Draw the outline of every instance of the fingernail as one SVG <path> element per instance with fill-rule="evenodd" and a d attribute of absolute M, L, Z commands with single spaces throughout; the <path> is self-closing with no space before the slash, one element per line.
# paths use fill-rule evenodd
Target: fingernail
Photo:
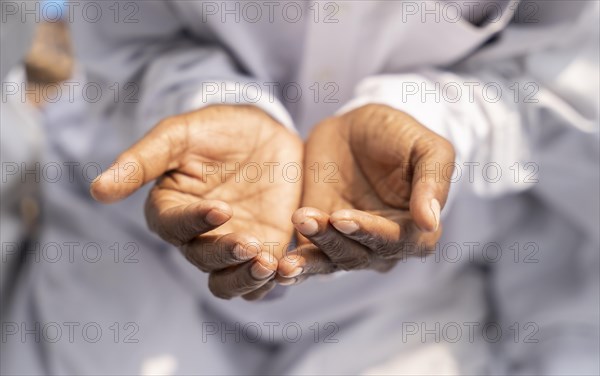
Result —
<path fill-rule="evenodd" d="M 249 248 L 243 246 L 239 244 L 236 244 L 233 249 L 233 254 L 236 259 L 240 261 L 245 261 L 250 259 L 256 257 L 257 253 L 255 249 L 251 247 Z"/>
<path fill-rule="evenodd" d="M 440 215 L 441 209 L 440 204 L 437 199 L 432 199 L 430 206 L 435 222 L 435 229 L 432 231 L 437 231 L 439 227 L 440 221 Z"/>
<path fill-rule="evenodd" d="M 306 236 L 310 236 L 316 234 L 318 231 L 318 225 L 315 219 L 310 218 L 305 221 L 297 224 L 295 226 L 299 232 Z"/>
<path fill-rule="evenodd" d="M 291 273 L 284 277 L 288 278 L 291 278 L 296 277 L 301 274 L 302 274 L 303 270 L 303 268 L 301 267 L 297 267 L 293 269 Z"/>
<path fill-rule="evenodd" d="M 95 190 L 92 182 L 92 185 L 91 185 L 89 190 L 90 194 L 95 201 L 100 201 L 99 198 L 95 192 Z"/>
<path fill-rule="evenodd" d="M 256 260 L 251 267 L 250 271 L 253 278 L 257 280 L 263 280 L 268 278 L 276 272 L 267 268 L 258 262 Z"/>
<path fill-rule="evenodd" d="M 218 210 L 212 209 L 211 209 L 205 218 L 208 223 L 214 226 L 218 226 L 224 223 L 229 219 L 228 215 Z"/>
<path fill-rule="evenodd" d="M 333 225 L 336 229 L 345 234 L 351 234 L 357 231 L 359 228 L 358 224 L 356 222 L 347 220 L 339 220 L 341 221 L 336 221 L 332 222 Z"/>
<path fill-rule="evenodd" d="M 287 286 L 295 284 L 297 282 L 297 278 L 292 278 L 284 280 L 283 280 L 279 282 L 280 285 Z"/>

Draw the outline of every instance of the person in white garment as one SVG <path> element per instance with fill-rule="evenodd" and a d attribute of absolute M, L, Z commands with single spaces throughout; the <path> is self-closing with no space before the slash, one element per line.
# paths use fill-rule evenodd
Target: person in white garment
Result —
<path fill-rule="evenodd" d="M 24 177 L 19 172 L 24 165 L 31 169 L 37 161 L 41 138 L 39 113 L 33 106 L 21 99 L 21 95 L 13 95 L 21 91 L 17 83 L 25 82 L 23 62 L 34 35 L 34 22 L 20 22 L 19 17 L 13 17 L 2 22 L 0 38 L 3 52 L 0 63 L 0 77 L 2 81 L 2 97 L 0 117 L 1 146 L 0 159 L 2 166 L 2 177 L 0 193 L 1 202 L 0 213 L 1 222 L 0 235 L 2 241 L 0 269 L 0 296 L 3 302 L 7 301 L 22 258 L 21 244 L 33 236 L 38 207 L 35 199 L 37 185 L 34 176 Z M 3 10 L 9 5 L 3 0 L 0 4 Z M 0 313 L 4 313 L 4 305 Z M 14 11 L 20 11 L 17 6 Z"/>
<path fill-rule="evenodd" d="M 3 330 L 2 371 L 15 374 L 598 374 L 599 284 L 598 3 L 585 1 L 481 1 L 475 2 L 411 1 L 271 2 L 141 1 L 124 3 L 93 3 L 95 19 L 75 13 L 73 29 L 77 53 L 91 83 L 104 94 L 91 101 L 87 92 L 53 121 L 52 150 L 47 160 L 74 164 L 74 178 L 47 185 L 46 228 L 39 248 L 56 243 L 67 255 L 54 262 L 31 262 Z M 105 170 L 96 180 L 88 170 Z"/>

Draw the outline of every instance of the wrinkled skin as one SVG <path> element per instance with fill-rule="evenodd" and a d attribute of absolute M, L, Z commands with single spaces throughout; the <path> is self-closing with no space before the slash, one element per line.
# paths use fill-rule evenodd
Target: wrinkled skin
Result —
<path fill-rule="evenodd" d="M 207 107 L 197 111 L 165 119 L 137 143 L 118 157 L 115 165 L 94 181 L 90 191 L 97 200 L 108 203 L 123 199 L 148 182 L 158 179 L 147 200 L 146 216 L 149 227 L 167 241 L 179 247 L 188 260 L 204 272 L 210 273 L 209 288 L 215 296 L 226 299 L 238 296 L 251 300 L 263 298 L 278 282 L 287 285 L 298 283 L 313 275 L 326 274 L 338 270 L 371 269 L 383 272 L 390 270 L 401 258 L 429 253 L 441 235 L 440 212 L 447 198 L 454 154 L 451 144 L 403 112 L 381 105 L 368 105 L 343 115 L 326 119 L 314 128 L 305 146 L 303 183 L 288 177 L 279 170 L 268 172 L 270 167 L 302 164 L 302 143 L 298 138 L 262 111 L 252 106 L 223 106 Z M 295 226 L 301 246 L 286 254 L 286 248 Z M 244 168 L 251 166 L 262 168 L 260 177 Z"/>
<path fill-rule="evenodd" d="M 455 157 L 452 144 L 428 129 L 406 114 L 387 106 L 371 104 L 342 115 L 326 119 L 314 128 L 305 146 L 305 176 L 301 206 L 291 219 L 301 236 L 302 245 L 279 263 L 278 282 L 288 285 L 296 284 L 315 274 L 326 274 L 337 270 L 372 269 L 383 272 L 391 269 L 399 260 L 412 255 L 421 256 L 430 252 L 441 235 L 440 211 L 446 201 Z M 317 165 L 322 174 L 308 173 L 315 170 Z M 336 168 L 336 175 L 331 175 L 332 168 Z"/>
<path fill-rule="evenodd" d="M 149 227 L 166 241 L 179 247 L 187 259 L 201 270 L 209 273 L 209 288 L 215 296 L 226 299 L 239 296 L 252 300 L 261 298 L 275 286 L 274 278 L 278 263 L 294 230 L 289 218 L 298 207 L 301 193 L 301 183 L 285 178 L 280 169 L 287 163 L 302 164 L 302 141 L 257 107 L 248 106 L 224 106 L 218 105 L 165 119 L 134 145 L 119 156 L 112 168 L 95 180 L 91 187 L 92 196 L 102 202 L 114 202 L 126 197 L 148 182 L 158 179 L 147 200 L 145 213 Z"/>

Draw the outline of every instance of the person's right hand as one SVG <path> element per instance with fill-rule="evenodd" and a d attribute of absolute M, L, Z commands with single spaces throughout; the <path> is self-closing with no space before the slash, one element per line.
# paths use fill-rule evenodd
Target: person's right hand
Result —
<path fill-rule="evenodd" d="M 179 247 L 187 259 L 201 270 L 209 273 L 209 288 L 216 297 L 228 299 L 239 295 L 247 299 L 260 299 L 275 285 L 273 277 L 293 231 L 290 217 L 299 204 L 302 183 L 286 177 L 282 170 L 285 165 L 292 163 L 301 166 L 303 146 L 301 140 L 257 107 L 218 105 L 165 119 L 134 145 L 119 156 L 112 168 L 98 177 L 91 186 L 91 193 L 98 201 L 109 203 L 125 198 L 147 183 L 158 178 L 157 183 L 149 195 L 146 206 L 146 217 L 149 227 L 166 241 Z"/>

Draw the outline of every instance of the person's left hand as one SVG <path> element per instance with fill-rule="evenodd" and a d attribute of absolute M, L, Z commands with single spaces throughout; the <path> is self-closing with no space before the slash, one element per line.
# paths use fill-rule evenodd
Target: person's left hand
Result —
<path fill-rule="evenodd" d="M 305 172 L 302 207 L 294 213 L 292 220 L 298 232 L 300 246 L 281 260 L 278 269 L 278 282 L 286 285 L 295 284 L 314 274 L 326 274 L 337 270 L 370 269 L 387 272 L 401 259 L 411 255 L 422 255 L 430 253 L 441 235 L 440 212 L 446 201 L 455 158 L 453 146 L 446 140 L 419 123 L 407 114 L 384 105 L 367 105 L 343 115 L 324 120 L 314 128 L 305 146 Z"/>

